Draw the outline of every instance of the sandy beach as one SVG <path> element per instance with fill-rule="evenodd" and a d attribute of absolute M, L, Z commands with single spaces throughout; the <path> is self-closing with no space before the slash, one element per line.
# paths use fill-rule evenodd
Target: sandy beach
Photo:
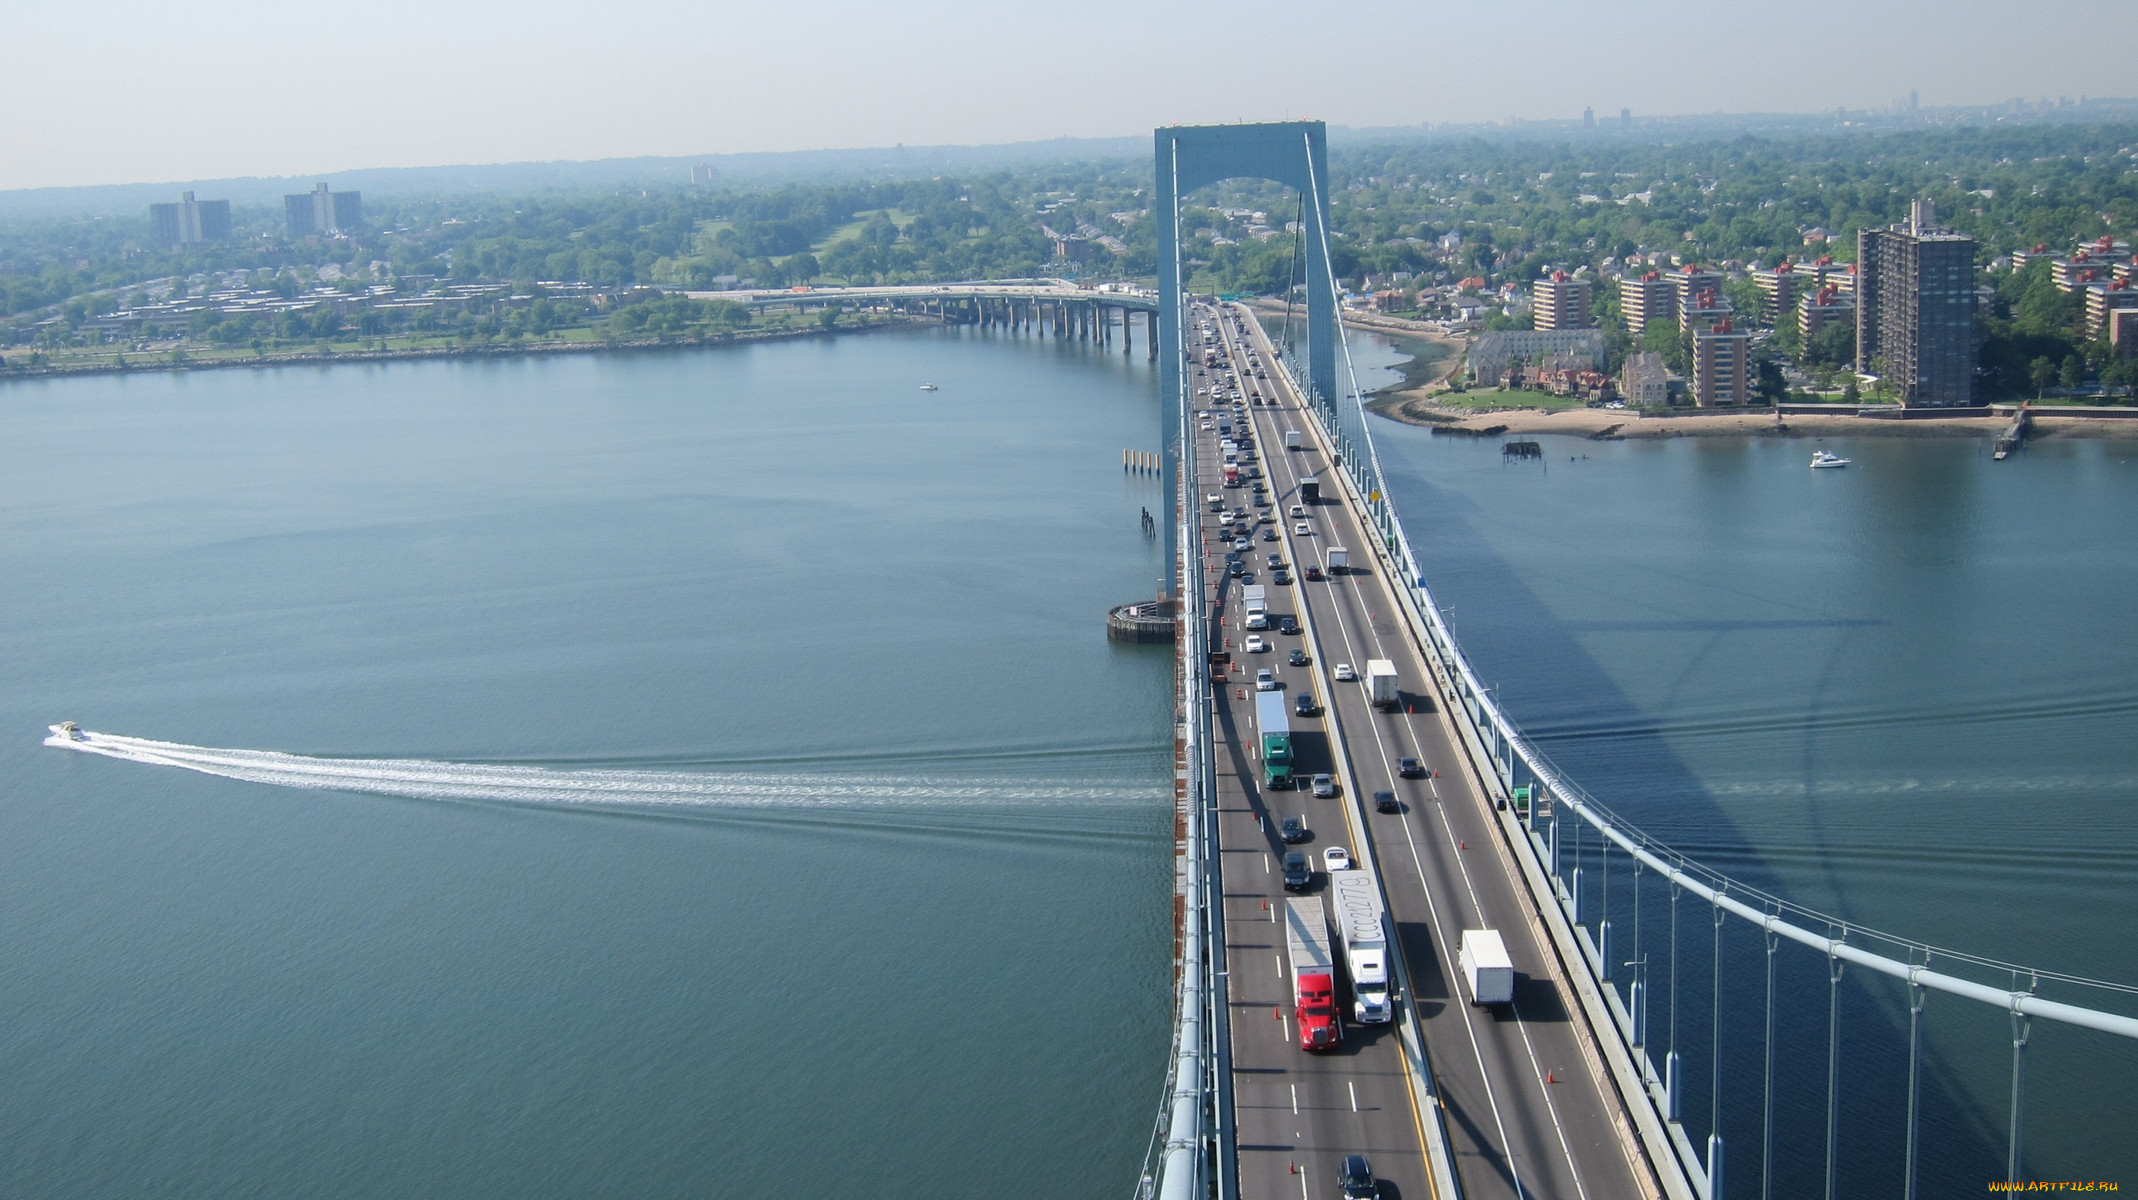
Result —
<path fill-rule="evenodd" d="M 1783 415 L 1779 424 L 1771 411 L 1646 417 L 1632 411 L 1579 408 L 1553 411 L 1525 408 L 1483 412 L 1441 406 L 1428 397 L 1413 396 L 1373 405 L 1374 412 L 1408 424 L 1458 428 L 1478 433 L 1497 427 L 1506 435 L 1560 434 L 1598 440 L 1687 437 L 1965 437 L 1993 439 L 2011 424 L 2008 416 L 1895 419 L 1824 413 Z M 2037 411 L 2028 440 L 2058 437 L 2138 439 L 2138 419 L 2058 417 Z"/>

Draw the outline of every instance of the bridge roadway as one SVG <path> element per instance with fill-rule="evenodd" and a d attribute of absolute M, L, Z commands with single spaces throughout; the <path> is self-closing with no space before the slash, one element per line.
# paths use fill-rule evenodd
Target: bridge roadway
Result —
<path fill-rule="evenodd" d="M 1126 289 L 1104 290 L 1064 280 L 1007 280 L 940 284 L 815 287 L 780 289 L 740 289 L 720 291 L 686 291 L 682 294 L 694 299 L 719 299 L 761 307 L 791 304 L 809 305 L 839 302 L 989 300 L 1056 301 L 1095 303 L 1141 311 L 1156 311 L 1157 299 L 1153 292 Z"/>
<path fill-rule="evenodd" d="M 1597 1057 L 1570 1016 L 1569 990 L 1542 944 L 1544 934 L 1412 640 L 1316 433 L 1258 324 L 1239 310 L 1195 313 L 1222 330 L 1220 352 L 1242 365 L 1240 388 L 1278 401 L 1247 409 L 1279 522 L 1255 529 L 1250 560 L 1257 582 L 1270 583 L 1263 556 L 1274 551 L 1297 568 L 1322 563 L 1330 545 L 1350 548 L 1353 571 L 1322 581 L 1270 587 L 1270 619 L 1297 614 L 1306 628 L 1298 638 L 1274 634 L 1268 655 L 1244 654 L 1238 583 L 1223 576 L 1224 548 L 1205 504 L 1205 583 L 1222 599 L 1215 635 L 1227 639 L 1236 667 L 1217 690 L 1219 809 L 1242 1197 L 1336 1197 L 1336 1169 L 1345 1153 L 1368 1154 L 1389 1198 L 1433 1196 L 1421 1143 L 1425 1135 L 1394 1028 L 1345 1025 L 1341 1050 L 1308 1055 L 1292 1039 L 1283 938 L 1264 907 L 1282 909 L 1280 819 L 1299 813 L 1316 836 L 1304 847 L 1318 868 L 1323 847 L 1371 838 L 1442 1105 L 1455 1168 L 1468 1200 L 1533 1197 L 1615 1200 L 1659 1194 Z M 1254 754 L 1253 671 L 1272 666 L 1290 696 L 1311 689 L 1324 709 L 1321 718 L 1293 718 L 1298 773 L 1335 772 L 1348 786 L 1334 799 L 1314 800 L 1308 790 L 1263 793 Z M 1464 928 L 1499 929 L 1519 973 L 1515 1004 L 1491 1011 L 1467 1004 L 1454 955 Z M 1337 662 L 1363 669 L 1373 657 L 1395 661 L 1406 700 L 1400 712 L 1372 708 L 1362 683 L 1334 683 Z M 1248 507 L 1250 488 L 1223 489 L 1214 429 L 1198 436 L 1198 476 L 1231 507 Z M 1323 500 L 1308 509 L 1309 536 L 1296 535 L 1289 515 L 1302 475 L 1321 478 Z M 1422 758 L 1434 776 L 1400 780 L 1394 768 L 1402 755 Z M 1369 801 L 1379 789 L 1398 794 L 1400 814 L 1375 814 Z M 1329 725 L 1339 724 L 1351 760 L 1335 763 Z M 1190 368 L 1191 389 L 1211 387 L 1215 373 Z M 1284 664 L 1293 644 L 1307 649 L 1308 667 Z M 1285 451 L 1287 429 L 1300 430 L 1308 449 Z M 1206 395 L 1191 397 L 1198 409 L 1215 407 Z"/>

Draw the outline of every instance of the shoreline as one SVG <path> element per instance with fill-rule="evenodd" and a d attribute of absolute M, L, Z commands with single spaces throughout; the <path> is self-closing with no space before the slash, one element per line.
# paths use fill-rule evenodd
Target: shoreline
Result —
<path fill-rule="evenodd" d="M 1645 417 L 1634 411 L 1579 408 L 1556 410 L 1519 408 L 1482 413 L 1441 407 L 1425 397 L 1408 396 L 1369 405 L 1369 411 L 1398 423 L 1442 429 L 1457 429 L 1469 436 L 1493 436 L 1492 429 L 1507 435 L 1555 434 L 1591 440 L 1653 440 L 1683 437 L 1742 437 L 1823 438 L 1828 436 L 1993 439 L 2012 425 L 2007 416 L 1893 419 L 1839 414 L 1784 414 L 1778 423 L 1772 410 Z M 2028 441 L 2057 437 L 2138 440 L 2138 411 L 2129 419 L 2055 416 L 2052 409 L 2034 409 Z"/>
<path fill-rule="evenodd" d="M 77 377 L 382 362 L 603 353 L 639 350 L 690 349 L 819 337 L 939 324 L 939 319 L 902 316 L 885 316 L 831 328 L 811 327 L 743 331 L 686 338 L 642 338 L 626 340 L 336 351 L 315 351 L 175 362 L 147 359 L 120 364 L 12 367 L 0 372 L 0 385 L 20 381 L 65 379 Z"/>

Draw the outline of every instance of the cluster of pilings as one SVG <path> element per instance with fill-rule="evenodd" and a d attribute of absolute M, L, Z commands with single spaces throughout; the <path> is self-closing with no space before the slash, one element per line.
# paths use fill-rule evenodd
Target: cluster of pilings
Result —
<path fill-rule="evenodd" d="M 1101 297 L 1075 298 L 962 296 L 956 297 L 902 299 L 894 302 L 900 312 L 939 317 L 945 324 L 963 324 L 1035 335 L 1108 344 L 1118 339 L 1125 353 L 1133 353 L 1133 316 L 1141 314 L 1147 358 L 1157 359 L 1157 312 L 1108 301 Z"/>
<path fill-rule="evenodd" d="M 1156 475 L 1160 473 L 1162 466 L 1159 454 L 1154 452 L 1124 449 L 1122 455 L 1124 471 L 1139 474 Z"/>

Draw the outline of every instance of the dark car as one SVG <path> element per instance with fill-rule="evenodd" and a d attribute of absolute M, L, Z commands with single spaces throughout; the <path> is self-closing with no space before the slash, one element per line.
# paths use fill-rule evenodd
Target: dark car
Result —
<path fill-rule="evenodd" d="M 1271 553 L 1266 555 L 1266 565 L 1273 569 L 1278 568 L 1285 565 L 1281 555 L 1276 553 Z"/>
<path fill-rule="evenodd" d="M 1399 759 L 1398 770 L 1399 776 L 1405 778 L 1417 778 L 1426 775 L 1426 769 L 1418 758 L 1412 757 L 1403 757 Z"/>
<path fill-rule="evenodd" d="M 1296 850 L 1285 853 L 1283 861 L 1283 886 L 1286 891 L 1303 891 L 1310 887 L 1313 879 L 1313 873 L 1306 852 Z"/>
<path fill-rule="evenodd" d="M 1296 816 L 1284 818 L 1281 825 L 1281 840 L 1287 844 L 1295 844 L 1309 841 L 1312 833 L 1304 826 L 1303 818 Z"/>
<path fill-rule="evenodd" d="M 1286 635 L 1297 635 L 1301 630 L 1295 617 L 1284 616 L 1279 619 L 1279 632 Z"/>
<path fill-rule="evenodd" d="M 1274 542 L 1278 540 L 1278 536 L 1273 527 L 1262 530 L 1261 539 L 1266 542 Z"/>
<path fill-rule="evenodd" d="M 1398 813 L 1402 810 L 1394 792 L 1383 790 L 1374 793 L 1374 805 L 1377 812 L 1384 813 Z"/>
<path fill-rule="evenodd" d="M 1316 714 L 1316 709 L 1311 692 L 1302 691 L 1296 695 L 1295 704 L 1295 711 L 1297 715 L 1304 717 L 1310 717 Z"/>
<path fill-rule="evenodd" d="M 1343 1200 L 1373 1200 L 1380 1194 L 1367 1157 L 1355 1154 L 1344 1157 L 1339 1174 L 1339 1183 Z"/>
<path fill-rule="evenodd" d="M 1302 648 L 1294 647 L 1288 655 L 1288 664 L 1295 667 L 1308 665 L 1309 661 L 1308 657 Z"/>
<path fill-rule="evenodd" d="M 1327 798 L 1335 796 L 1338 790 L 1338 786 L 1331 774 L 1315 774 L 1312 778 L 1312 794 L 1318 798 Z"/>
<path fill-rule="evenodd" d="M 1291 579 L 1287 571 L 1281 568 L 1271 573 L 1271 582 L 1276 585 L 1285 586 L 1291 584 Z"/>
<path fill-rule="evenodd" d="M 1324 579 L 1323 571 L 1317 566 L 1309 565 L 1304 571 L 1304 578 L 1308 581 L 1320 581 Z"/>
<path fill-rule="evenodd" d="M 1244 565 L 1240 562 L 1236 560 L 1229 564 L 1229 574 L 1234 577 L 1239 577 L 1243 575 L 1244 571 Z"/>

